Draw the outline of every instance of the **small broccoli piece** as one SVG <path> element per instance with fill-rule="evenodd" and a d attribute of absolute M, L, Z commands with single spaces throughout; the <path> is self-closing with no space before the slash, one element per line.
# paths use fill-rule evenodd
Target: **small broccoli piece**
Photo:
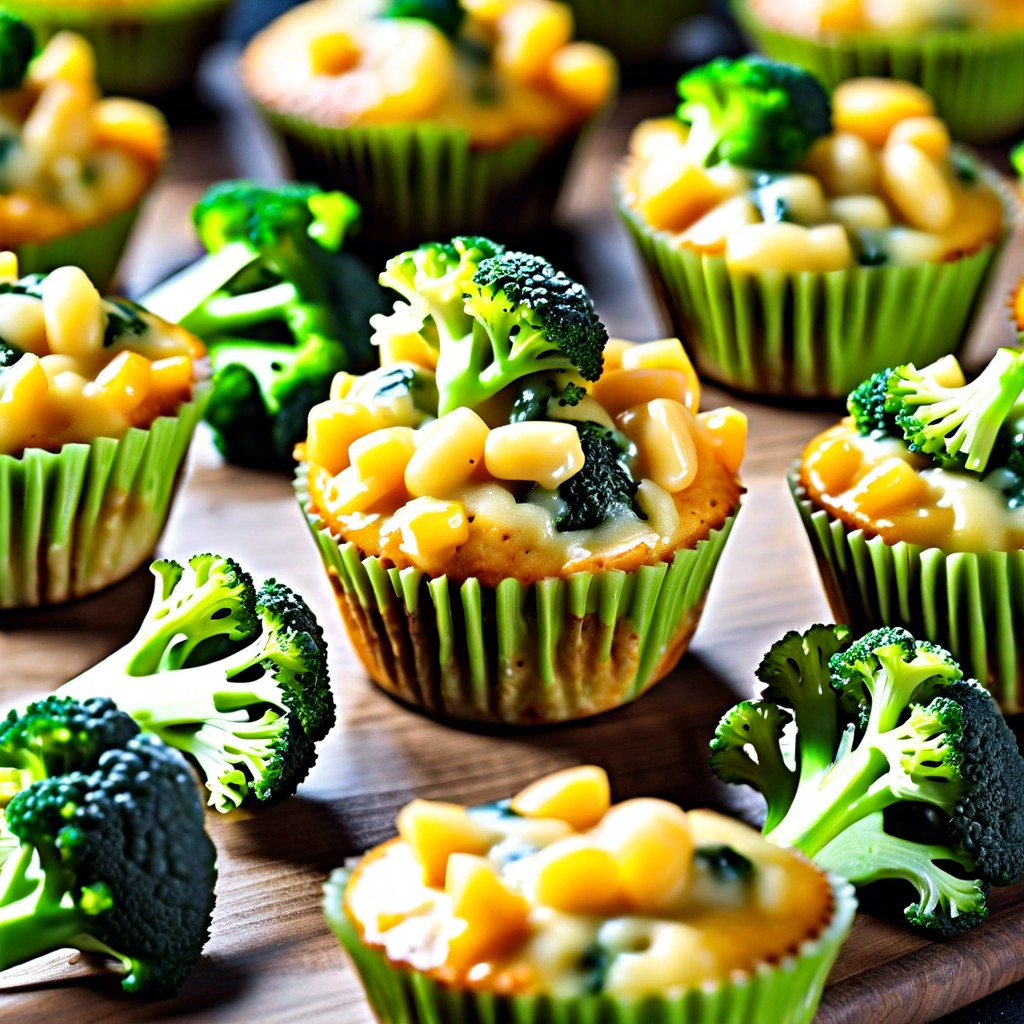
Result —
<path fill-rule="evenodd" d="M 0 341 L 0 374 L 5 369 L 15 364 L 21 357 L 24 353 L 19 349 L 7 343 Z"/>
<path fill-rule="evenodd" d="M 107 319 L 103 341 L 104 347 L 109 347 L 127 338 L 136 338 L 148 333 L 148 324 L 141 314 L 145 311 L 140 306 L 128 300 L 119 298 L 104 298 L 103 303 Z"/>
<path fill-rule="evenodd" d="M 153 563 L 158 590 L 135 639 L 67 684 L 58 693 L 80 699 L 95 696 L 110 697 L 144 729 L 196 760 L 210 793 L 209 804 L 224 812 L 248 800 L 273 803 L 292 795 L 317 760 L 316 745 L 334 725 L 335 715 L 322 629 L 303 600 L 282 584 L 269 579 L 257 593 L 250 578 L 232 560 L 208 555 L 194 557 L 186 567 L 167 561 Z"/>
<path fill-rule="evenodd" d="M 550 407 L 552 403 L 561 408 L 577 407 L 586 395 L 586 390 L 573 382 L 562 383 L 555 377 L 548 377 L 536 383 L 525 384 L 512 406 L 509 416 L 509 423 L 548 419 Z"/>
<path fill-rule="evenodd" d="M 692 127 L 686 146 L 699 162 L 708 166 L 725 161 L 763 170 L 787 170 L 797 165 L 814 141 L 832 130 L 831 105 L 827 94 L 817 79 L 803 69 L 755 56 L 748 56 L 735 60 L 719 58 L 684 75 L 677 84 L 681 102 L 677 111 L 678 118 Z"/>
<path fill-rule="evenodd" d="M 228 459 L 246 466 L 290 470 L 294 445 L 305 436 L 309 408 L 328 398 L 331 379 L 339 371 L 363 372 L 374 363 L 368 319 L 384 308 L 383 293 L 365 266 L 339 249 L 359 218 L 359 206 L 343 192 L 326 192 L 313 185 L 290 183 L 271 187 L 243 181 L 218 183 L 209 189 L 193 210 L 194 225 L 208 255 L 142 299 L 145 308 L 200 335 L 210 351 L 215 380 L 208 415 L 219 448 Z"/>
<path fill-rule="evenodd" d="M 181 756 L 152 737 L 136 735 L 98 755 L 88 769 L 66 771 L 61 768 L 19 790 L 6 807 L 6 828 L 17 844 L 0 869 L 0 971 L 67 946 L 119 959 L 124 969 L 123 990 L 149 997 L 173 996 L 198 961 L 210 930 L 216 874 L 216 851 L 204 830 L 203 813 L 191 771 Z M 68 710 L 65 717 L 89 722 L 90 714 Z M 64 741 L 58 736 L 51 741 L 59 747 Z M 40 740 L 45 733 L 29 730 Z"/>
<path fill-rule="evenodd" d="M 889 380 L 889 396 L 885 405 L 886 412 L 895 416 L 911 451 L 927 454 L 939 465 L 984 472 L 1009 417 L 1024 392 L 1024 352 L 1004 348 L 999 350 L 979 377 L 962 387 L 943 386 L 930 375 L 909 364 L 896 368 Z"/>
<path fill-rule="evenodd" d="M 26 22 L 6 11 L 0 11 L 0 90 L 14 90 L 20 87 L 36 50 L 36 39 L 34 31 Z"/>
<path fill-rule="evenodd" d="M 458 0 L 390 0 L 383 16 L 387 18 L 412 18 L 428 21 L 447 35 L 451 37 L 455 36 L 463 22 L 466 12 Z"/>
<path fill-rule="evenodd" d="M 888 385 L 893 369 L 885 369 L 876 373 L 856 387 L 850 394 L 847 401 L 847 407 L 859 432 L 864 435 L 903 438 L 903 433 L 897 422 L 895 414 L 886 412 L 886 403 L 889 397 Z"/>
<path fill-rule="evenodd" d="M 585 289 L 538 256 L 510 251 L 479 237 L 459 238 L 448 244 L 433 242 L 392 259 L 379 280 L 407 299 L 390 316 L 373 318 L 378 343 L 391 332 L 409 334 L 411 324 L 418 324 L 420 337 L 438 352 L 437 377 L 440 416 L 462 406 L 475 408 L 530 374 L 576 371 L 587 381 L 599 378 L 607 334 Z"/>
<path fill-rule="evenodd" d="M 1024 140 L 1014 145 L 1010 155 L 1011 164 L 1019 178 L 1024 180 Z"/>
<path fill-rule="evenodd" d="M 432 372 L 410 361 L 388 365 L 363 375 L 354 382 L 347 397 L 371 407 L 378 406 L 399 422 L 417 425 L 434 416 L 438 401 L 436 381 Z"/>
<path fill-rule="evenodd" d="M 966 679 L 949 653 L 898 628 L 876 629 L 851 644 L 845 627 L 816 627 L 804 635 L 791 633 L 771 649 L 758 673 L 767 684 L 762 700 L 741 704 L 726 715 L 712 744 L 711 768 L 725 781 L 752 784 L 769 802 L 764 834 L 774 843 L 798 848 L 822 866 L 860 885 L 900 878 L 915 890 L 918 898 L 907 906 L 904 917 L 913 925 L 939 936 L 974 925 L 985 916 L 988 887 L 1015 883 L 1024 877 L 1024 764 L 1015 739 L 986 690 Z M 795 782 L 785 774 L 793 766 Z"/>
<path fill-rule="evenodd" d="M 558 494 L 565 507 L 555 518 L 556 529 L 561 532 L 595 528 L 616 515 L 627 513 L 641 519 L 647 518 L 634 501 L 639 486 L 628 464 L 635 455 L 635 449 L 624 435 L 592 421 L 575 423 L 584 457 L 584 466 L 558 488 Z"/>

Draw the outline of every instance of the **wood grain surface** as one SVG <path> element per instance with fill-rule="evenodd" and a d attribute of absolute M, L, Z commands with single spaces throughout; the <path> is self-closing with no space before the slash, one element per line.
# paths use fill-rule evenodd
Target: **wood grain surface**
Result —
<path fill-rule="evenodd" d="M 731 400 L 750 414 L 752 440 L 743 476 L 749 491 L 691 651 L 675 672 L 635 705 L 592 721 L 540 732 L 500 734 L 457 730 L 404 710 L 370 685 L 349 651 L 329 588 L 287 479 L 222 466 L 205 431 L 196 438 L 190 472 L 159 551 L 173 557 L 212 549 L 238 557 L 257 577 L 277 575 L 306 596 L 326 628 L 340 713 L 338 726 L 322 745 L 319 763 L 296 797 L 277 808 L 208 819 L 221 856 L 217 912 L 207 952 L 177 1000 L 146 1005 L 119 995 L 116 980 L 85 960 L 69 964 L 67 955 L 54 955 L 0 975 L 0 1019 L 6 1024 L 60 1021 L 72 1024 L 125 1024 L 146 1021 L 239 1024 L 371 1024 L 370 1010 L 319 913 L 320 887 L 329 869 L 392 834 L 396 809 L 415 795 L 469 802 L 501 798 L 540 774 L 568 765 L 595 761 L 609 769 L 616 799 L 655 794 L 690 807 L 711 805 L 757 821 L 757 799 L 716 783 L 706 767 L 707 742 L 722 711 L 753 692 L 753 670 L 764 650 L 786 630 L 830 619 L 812 558 L 782 476 L 803 443 L 835 416 L 829 412 L 796 412 L 737 400 L 708 388 L 705 407 Z M 818 1019 L 821 1024 L 922 1024 L 1024 976 L 1024 887 L 996 894 L 991 919 L 971 934 L 937 946 L 863 913 L 833 973 Z M 641 116 L 669 108 L 670 93 L 632 95 L 597 140 L 574 178 L 565 220 L 571 232 L 557 243 L 572 250 L 612 333 L 642 341 L 663 333 L 632 254 L 606 203 L 610 167 L 623 150 L 626 131 Z M 276 174 L 274 150 L 251 119 L 236 111 L 223 81 L 215 91 L 229 106 L 217 120 L 177 130 L 174 167 L 149 206 L 126 266 L 125 281 L 136 292 L 191 256 L 188 209 L 207 181 L 232 174 Z M 140 573 L 104 594 L 65 608 L 0 619 L 0 702 L 11 702 L 48 691 L 129 638 L 149 597 L 149 577 Z M 1011 339 L 997 312 L 1012 273 L 1008 269 L 993 294 L 977 354 Z M 1013 263 L 1020 274 L 1022 245 L 1018 239 Z"/>

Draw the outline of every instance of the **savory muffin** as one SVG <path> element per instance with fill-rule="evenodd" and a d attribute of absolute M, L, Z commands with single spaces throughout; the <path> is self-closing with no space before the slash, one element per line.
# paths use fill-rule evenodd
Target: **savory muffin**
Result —
<path fill-rule="evenodd" d="M 611 806 L 607 776 L 598 767 L 584 766 L 541 778 L 510 800 L 474 808 L 417 799 L 398 816 L 399 837 L 370 851 L 350 872 L 336 872 L 324 891 L 326 917 L 363 978 L 371 1004 L 385 1024 L 455 1019 L 470 1024 L 495 1019 L 533 1020 L 538 1006 L 555 1007 L 563 1021 L 613 1019 L 642 1000 L 647 1021 L 689 1024 L 728 1018 L 750 1023 L 810 1021 L 827 973 L 852 922 L 855 903 L 848 885 L 828 877 L 797 853 L 769 844 L 749 827 L 707 810 L 685 811 L 663 800 L 635 799 Z"/>
<path fill-rule="evenodd" d="M 125 299 L 103 298 L 79 267 L 63 267 L 47 275 L 17 276 L 17 258 L 7 253 L 0 255 L 0 467 L 0 609 L 57 603 L 89 594 L 123 578 L 150 557 L 164 525 L 202 405 L 202 345 L 186 331 L 158 319 Z"/>
<path fill-rule="evenodd" d="M 700 386 L 682 347 L 675 338 L 639 345 L 610 341 L 585 290 L 537 256 L 515 252 L 480 237 L 457 238 L 448 244 L 430 243 L 391 259 L 380 281 L 403 296 L 392 314 L 373 319 L 382 368 L 361 377 L 337 376 L 330 401 L 312 409 L 298 477 L 299 495 L 327 566 L 351 637 L 372 678 L 388 691 L 417 706 L 459 717 L 522 723 L 556 721 L 600 712 L 634 698 L 672 669 L 688 643 L 743 491 L 736 477 L 745 444 L 746 418 L 731 408 L 698 413 Z"/>
<path fill-rule="evenodd" d="M 241 73 L 245 87 L 287 145 L 298 176 L 350 192 L 363 207 L 372 230 L 365 237 L 366 243 L 394 244 L 471 231 L 527 232 L 547 225 L 570 155 L 584 128 L 608 102 L 615 88 L 616 67 L 609 53 L 594 45 L 572 41 L 572 13 L 565 4 L 551 0 L 441 0 L 430 4 L 371 0 L 314 0 L 286 13 L 252 41 L 242 58 Z"/>
<path fill-rule="evenodd" d="M 906 83 L 866 78 L 843 83 L 831 98 L 811 75 L 794 67 L 750 57 L 735 61 L 719 60 L 686 74 L 678 84 L 682 100 L 676 116 L 639 124 L 615 182 L 620 211 L 645 261 L 673 329 L 690 340 L 699 367 L 711 377 L 745 391 L 813 397 L 843 397 L 863 377 L 896 360 L 930 361 L 959 348 L 989 267 L 1016 206 L 991 172 L 972 156 L 951 147 L 949 133 L 924 92 Z"/>

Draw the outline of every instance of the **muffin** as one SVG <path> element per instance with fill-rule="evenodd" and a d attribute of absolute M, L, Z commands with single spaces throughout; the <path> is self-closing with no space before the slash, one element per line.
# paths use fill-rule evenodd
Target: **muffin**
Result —
<path fill-rule="evenodd" d="M 521 724 L 548 723 L 595 714 L 631 701 L 671 670 L 687 646 L 741 499 L 740 468 L 747 420 L 732 408 L 697 413 L 700 385 L 676 339 L 633 345 L 608 339 L 585 290 L 543 260 L 476 237 L 426 245 L 390 260 L 380 281 L 403 295 L 393 314 L 373 319 L 382 367 L 362 377 L 336 376 L 331 400 L 311 410 L 307 441 L 298 450 L 297 492 L 336 593 L 350 637 L 371 678 L 383 689 L 414 707 L 455 718 Z"/>
<path fill-rule="evenodd" d="M 1006 713 L 1024 711 L 1024 653 L 1017 644 L 1024 631 L 1024 351 L 1001 349 L 980 376 L 968 385 L 953 356 L 919 370 L 912 365 L 878 373 L 853 392 L 849 400 L 850 416 L 809 442 L 791 478 L 791 485 L 837 620 L 849 623 L 857 633 L 885 625 L 901 626 L 950 650 L 969 675 L 983 682 Z"/>
<path fill-rule="evenodd" d="M 797 68 L 750 57 L 735 61 L 719 60 L 686 74 L 678 83 L 682 101 L 676 118 L 645 121 L 634 130 L 629 155 L 616 174 L 616 194 L 620 212 L 648 269 L 667 319 L 691 347 L 700 371 L 742 392 L 812 398 L 842 398 L 868 374 L 900 360 L 928 362 L 959 348 L 1017 204 L 994 173 L 972 155 L 951 147 L 948 133 L 923 91 L 906 83 L 865 78 L 841 84 L 831 101 L 813 77 Z"/>
<path fill-rule="evenodd" d="M 708 810 L 685 811 L 661 799 L 633 799 L 610 807 L 607 778 L 600 768 L 585 766 L 542 778 L 508 801 L 476 807 L 416 800 L 398 814 L 398 837 L 368 852 L 351 871 L 336 870 L 325 887 L 326 918 L 363 980 L 370 1003 L 382 1024 L 480 1024 L 497 1021 L 559 1021 L 565 1024 L 642 1019 L 647 1024 L 707 1024 L 727 1020 L 755 1024 L 808 1024 L 815 1013 L 828 972 L 852 924 L 856 901 L 848 883 L 824 874 L 800 855 L 766 842 L 750 827 Z"/>
<path fill-rule="evenodd" d="M 17 252 L 22 273 L 47 272 L 70 263 L 82 267 L 101 289 L 109 286 L 142 201 L 155 182 L 165 158 L 168 131 L 157 109 L 123 97 L 101 99 L 95 83 L 95 57 L 86 40 L 72 33 L 58 33 L 27 66 L 6 65 L 0 85 L 0 141 L 4 152 L 0 170 L 0 249 Z M 28 32 L 26 62 L 32 49 L 31 32 L 20 22 L 5 16 L 0 22 L 0 33 Z"/>
<path fill-rule="evenodd" d="M 807 0 L 796 5 L 786 0 L 732 0 L 733 11 L 745 32 L 769 56 L 806 67 L 831 87 L 846 79 L 867 76 L 891 77 L 916 83 L 933 97 L 937 108 L 956 139 L 980 143 L 1002 139 L 1024 129 L 1024 8 L 1015 0 L 945 0 L 923 3 L 918 0 Z"/>
<path fill-rule="evenodd" d="M 149 560 L 164 525 L 196 424 L 202 415 L 202 346 L 186 331 L 158 319 L 128 300 L 102 297 L 79 267 L 62 267 L 49 274 L 18 277 L 16 257 L 0 253 L 0 484 L 0 610 L 52 604 L 84 596 L 120 580 Z"/>
<path fill-rule="evenodd" d="M 30 21 L 47 37 L 63 30 L 71 30 L 88 40 L 97 55 L 99 84 L 105 92 L 114 92 L 136 97 L 157 98 L 191 85 L 201 54 L 218 36 L 222 17 L 231 0 L 4 0 L 6 9 Z"/>
<path fill-rule="evenodd" d="M 579 37 L 604 45 L 623 60 L 633 62 L 655 60 L 664 56 L 674 31 L 685 19 L 708 10 L 711 6 L 708 0 L 636 0 L 626 5 L 619 0 L 566 0 L 572 9 Z"/>
<path fill-rule="evenodd" d="M 565 4 L 548 0 L 445 0 L 432 4 L 354 0 L 314 0 L 286 13 L 252 41 L 241 60 L 242 82 L 289 150 L 297 176 L 350 192 L 363 208 L 370 227 L 364 241 L 391 245 L 473 231 L 524 234 L 547 226 L 571 155 L 585 127 L 608 102 L 615 87 L 616 67 L 609 53 L 591 44 L 572 42 L 572 14 Z"/>

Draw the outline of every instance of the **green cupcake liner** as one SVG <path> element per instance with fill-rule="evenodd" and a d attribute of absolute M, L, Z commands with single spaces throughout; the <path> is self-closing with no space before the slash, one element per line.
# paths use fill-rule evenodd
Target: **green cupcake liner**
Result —
<path fill-rule="evenodd" d="M 787 33 L 771 28 L 753 12 L 747 0 L 732 0 L 732 9 L 743 31 L 767 56 L 808 68 L 830 89 L 845 79 L 865 76 L 898 78 L 919 84 L 932 96 L 938 112 L 955 138 L 974 143 L 990 142 L 1016 135 L 1024 126 L 1024 30 L 935 31 L 912 35 L 873 33 L 837 34 L 820 39 Z"/>
<path fill-rule="evenodd" d="M 330 128 L 263 109 L 269 125 L 282 137 L 291 158 L 296 177 L 348 192 L 362 205 L 364 228 L 358 241 L 367 244 L 418 244 L 427 239 L 470 233 L 492 234 L 497 237 L 520 236 L 548 227 L 576 145 L 585 130 L 547 146 L 537 138 L 524 138 L 496 148 L 474 149 L 467 130 L 426 123 Z"/>
<path fill-rule="evenodd" d="M 158 0 L 148 3 L 142 0 L 135 5 L 84 5 L 80 7 L 55 0 L 5 0 L 3 7 L 31 22 L 43 40 L 59 30 L 71 30 L 85 37 L 95 50 L 98 82 L 104 93 L 148 98 L 161 96 L 188 85 L 193 79 L 201 54 L 219 35 L 221 20 L 232 0 Z"/>
<path fill-rule="evenodd" d="M 693 548 L 677 551 L 672 561 L 642 567 L 635 571 L 578 572 L 563 579 L 551 577 L 527 586 L 510 577 L 491 588 L 475 578 L 456 580 L 443 575 L 433 579 L 417 568 L 389 568 L 377 557 L 363 557 L 356 545 L 340 541 L 315 513 L 310 512 L 304 464 L 295 476 L 297 495 L 335 591 L 349 635 L 371 678 L 399 699 L 432 713 L 469 720 L 525 725 L 564 721 L 599 713 L 634 700 L 675 666 L 698 623 L 708 589 L 733 524 L 735 515 Z"/>
<path fill-rule="evenodd" d="M 89 443 L 64 445 L 58 453 L 32 448 L 19 457 L 0 455 L 0 610 L 55 604 L 82 597 L 123 579 L 150 558 L 165 524 L 195 428 L 201 418 L 206 399 L 205 388 L 193 401 L 183 404 L 175 417 L 160 417 L 147 429 L 131 428 L 122 439 L 98 438 Z"/>
<path fill-rule="evenodd" d="M 416 971 L 391 964 L 381 951 L 364 946 L 342 905 L 350 873 L 344 867 L 333 872 L 324 887 L 324 910 L 327 921 L 358 973 L 371 1006 L 382 1024 L 810 1024 L 820 1001 L 827 975 L 850 931 L 857 907 L 854 889 L 844 880 L 829 875 L 834 905 L 833 918 L 820 935 L 801 944 L 796 954 L 717 984 L 672 995 L 653 995 L 641 998 L 618 998 L 604 994 L 569 997 L 547 996 L 506 996 L 449 988 Z"/>
<path fill-rule="evenodd" d="M 789 473 L 789 485 L 818 563 L 826 594 L 837 621 L 848 623 L 857 635 L 882 626 L 903 626 L 920 639 L 932 640 L 952 652 L 967 674 L 987 686 L 1001 709 L 1008 714 L 1024 711 L 1024 650 L 1018 648 L 1018 637 L 1024 637 L 1024 550 L 949 553 L 904 542 L 889 545 L 881 538 L 850 527 L 809 501 L 795 473 Z"/>
<path fill-rule="evenodd" d="M 618 209 L 645 263 L 665 318 L 688 348 L 702 374 L 729 387 L 754 394 L 841 399 L 871 374 L 890 365 L 913 361 L 921 366 L 960 349 L 983 294 L 987 274 L 1002 243 L 992 244 L 956 261 L 908 266 L 857 267 L 829 272 L 731 274 L 722 255 L 707 255 L 677 245 L 672 234 L 652 229 L 617 195 Z"/>
<path fill-rule="evenodd" d="M 573 11 L 577 38 L 602 44 L 629 62 L 664 57 L 673 30 L 685 19 L 709 9 L 711 0 L 633 0 L 629 4 L 619 0 L 566 0 Z"/>
<path fill-rule="evenodd" d="M 44 242 L 23 243 L 12 248 L 17 255 L 20 274 L 45 273 L 66 265 L 74 265 L 82 268 L 102 293 L 113 284 L 117 269 L 141 206 L 141 202 L 133 207 L 105 221 Z"/>

